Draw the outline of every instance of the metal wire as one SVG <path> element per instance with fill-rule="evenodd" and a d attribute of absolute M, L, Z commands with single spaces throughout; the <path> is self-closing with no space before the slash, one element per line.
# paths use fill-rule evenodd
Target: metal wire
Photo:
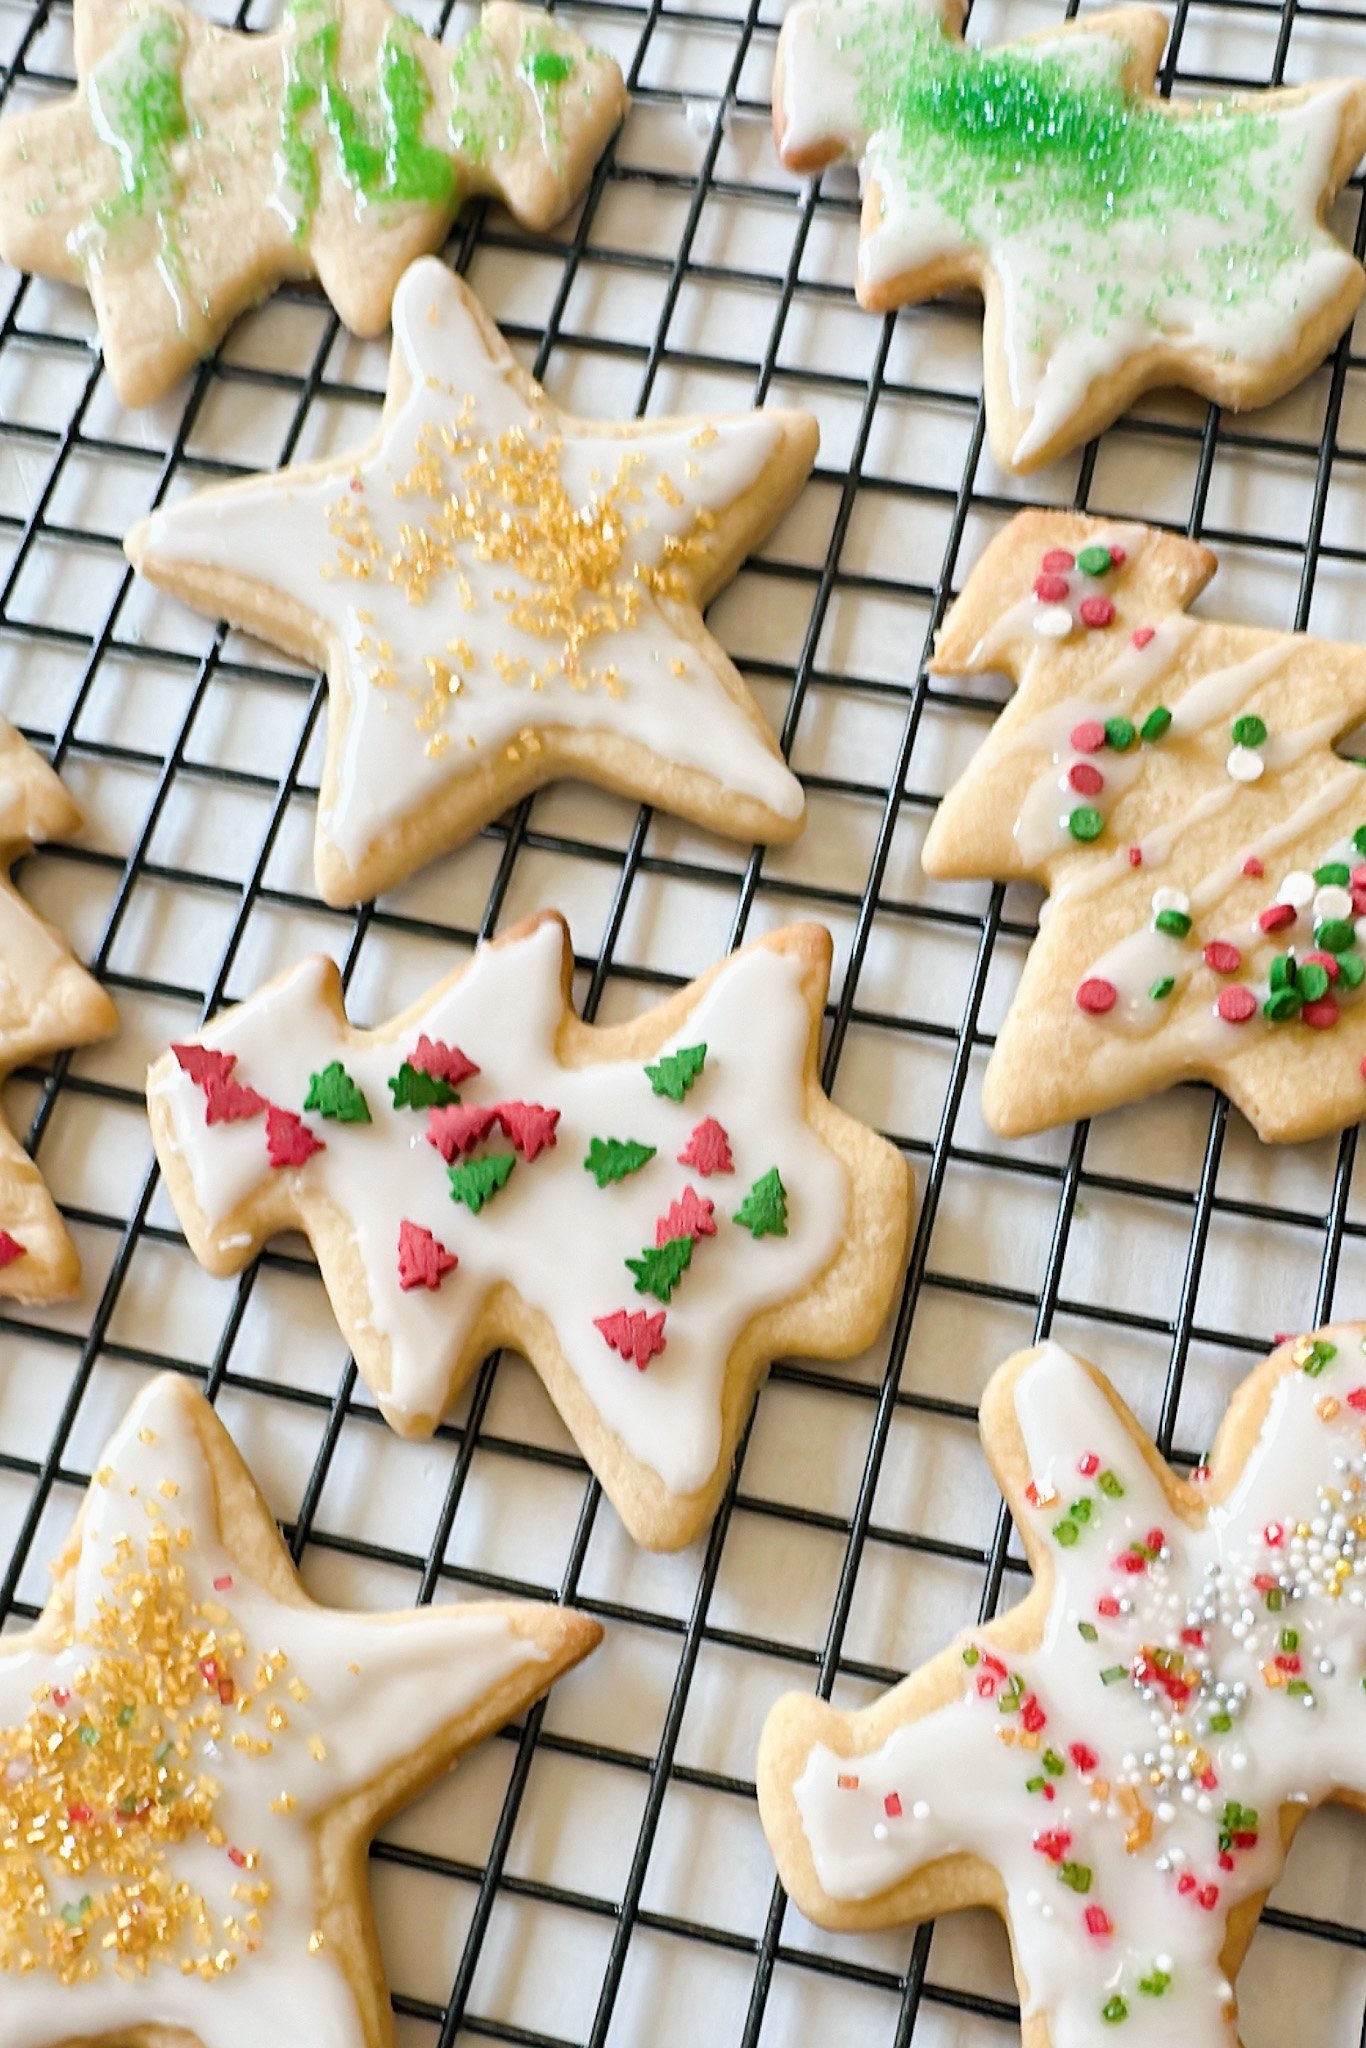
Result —
<path fill-rule="evenodd" d="M 1079 1125 L 1062 1152 L 987 1149 L 962 1133 L 963 1109 L 992 1038 L 981 1022 L 998 953 L 1027 943 L 1033 921 L 995 888 L 977 909 L 911 896 L 889 881 L 899 825 L 929 815 L 937 793 L 916 780 L 925 717 L 983 722 L 983 700 L 927 678 L 920 664 L 962 573 L 970 521 L 1005 517 L 1013 503 L 980 478 L 984 423 L 977 395 L 893 375 L 895 320 L 881 322 L 866 375 L 807 364 L 791 341 L 794 312 L 848 302 L 845 276 L 810 275 L 812 230 L 853 220 L 848 187 L 803 189 L 782 272 L 761 279 L 771 314 L 758 361 L 676 345 L 669 336 L 685 290 L 753 287 L 751 272 L 697 256 L 699 226 L 717 201 L 793 213 L 793 193 L 773 175 L 723 175 L 726 123 L 765 112 L 748 91 L 755 51 L 770 52 L 774 33 L 754 0 L 741 13 L 581 0 L 575 22 L 635 40 L 628 81 L 641 108 L 677 108 L 685 94 L 652 81 L 656 45 L 684 30 L 728 52 L 695 173 L 639 167 L 608 151 L 567 240 L 521 235 L 476 206 L 463 216 L 447 254 L 457 269 L 498 250 L 558 271 L 543 327 L 505 323 L 539 375 L 567 347 L 617 361 L 637 412 L 650 407 L 661 373 L 743 373 L 753 395 L 841 400 L 857 412 L 846 465 L 816 471 L 834 509 L 820 563 L 764 562 L 803 629 L 796 661 L 745 664 L 782 701 L 781 737 L 788 751 L 813 693 L 882 704 L 901 718 L 883 778 L 841 774 L 837 758 L 803 777 L 812 801 L 837 800 L 871 823 L 861 886 L 798 880 L 718 843 L 684 855 L 660 851 L 643 807 L 620 845 L 546 830 L 531 799 L 486 832 L 493 875 L 478 919 L 450 924 L 381 902 L 342 918 L 268 877 L 288 812 L 317 797 L 304 766 L 324 706 L 321 680 L 251 663 L 220 628 L 200 657 L 125 636 L 121 621 L 132 578 L 124 568 L 92 631 L 25 615 L 24 576 L 36 554 L 88 549 L 117 560 L 117 538 L 55 517 L 64 479 L 83 461 L 144 466 L 157 503 L 187 465 L 198 476 L 231 473 L 232 465 L 190 452 L 209 393 L 235 385 L 290 406 L 278 459 L 290 459 L 316 406 L 377 400 L 333 374 L 336 317 L 320 318 L 307 361 L 288 373 L 218 358 L 199 367 L 166 447 L 126 444 L 91 428 L 102 368 L 90 342 L 42 323 L 40 293 L 21 279 L 0 322 L 0 365 L 19 354 L 70 365 L 82 381 L 60 425 L 0 422 L 0 448 L 22 449 L 46 473 L 23 514 L 0 513 L 9 562 L 0 586 L 0 645 L 27 646 L 76 663 L 79 678 L 59 722 L 23 730 L 59 766 L 137 771 L 150 793 L 126 854 L 48 848 L 43 861 L 78 864 L 107 909 L 90 957 L 117 998 L 179 1006 L 188 1023 L 222 1003 L 254 913 L 335 917 L 348 982 L 372 933 L 465 945 L 496 930 L 527 860 L 595 864 L 610 882 L 599 950 L 580 960 L 590 1018 L 615 982 L 670 988 L 683 978 L 618 957 L 628 914 L 644 889 L 673 883 L 729 900 L 729 943 L 742 941 L 759 904 L 839 921 L 848 958 L 827 1018 L 824 1082 L 835 1089 L 851 1033 L 911 1046 L 943 1063 L 943 1102 L 933 1134 L 893 1131 L 916 1165 L 919 1208 L 913 1246 L 880 1380 L 785 1361 L 774 1382 L 858 1412 L 864 1464 L 847 1513 L 827 1512 L 746 1489 L 744 1450 L 681 1611 L 602 1597 L 585 1579 L 601 1498 L 578 1458 L 495 1427 L 498 1357 L 486 1361 L 459 1416 L 439 1432 L 453 1459 L 431 1537 L 409 1550 L 322 1530 L 315 1519 L 343 1433 L 381 1428 L 348 1360 L 332 1395 L 266 1380 L 233 1358 L 260 1276 L 313 1270 L 288 1250 L 272 1249 L 238 1280 L 206 1364 L 117 1337 L 117 1311 L 138 1259 L 179 1237 L 153 1216 L 156 1168 L 146 1171 L 125 1215 L 67 1209 L 107 1276 L 84 1328 L 5 1310 L 0 1343 L 50 1348 L 67 1389 L 42 1457 L 0 1446 L 0 1468 L 27 1496 L 0 1583 L 0 1622 L 36 1612 L 20 1594 L 51 1499 L 86 1483 L 70 1442 L 99 1361 L 193 1373 L 212 1400 L 224 1389 L 317 1412 L 317 1450 L 287 1535 L 294 1558 L 329 1550 L 406 1570 L 426 1601 L 446 1585 L 567 1600 L 664 1644 L 675 1665 L 654 1748 L 645 1753 L 552 1730 L 542 1708 L 505 1736 L 513 1752 L 504 1801 L 482 1866 L 384 1841 L 379 1861 L 463 1886 L 469 1899 L 467 1932 L 449 1995 L 439 2005 L 395 1992 L 395 2009 L 446 2048 L 461 2035 L 557 2046 L 566 2036 L 536 2032 L 480 2011 L 476 1977 L 499 1903 L 532 1901 L 610 1928 L 584 2039 L 622 2042 L 621 1989 L 634 1952 L 650 1935 L 740 1959 L 749 1976 L 733 2035 L 748 2048 L 763 2035 L 780 1971 L 890 2000 L 883 2038 L 911 2042 L 924 2004 L 1012 2025 L 1012 2004 L 935 1978 L 929 1928 L 908 1939 L 897 1967 L 855 1945 L 815 1947 L 796 1933 L 780 1887 L 747 1931 L 649 1906 L 648 1885 L 666 1801 L 681 1787 L 752 1803 L 751 1779 L 690 1763 L 678 1752 L 700 1658 L 718 1650 L 767 1661 L 807 1689 L 887 1685 L 901 1673 L 846 1649 L 862 1568 L 876 1551 L 959 1565 L 978 1576 L 982 1617 L 994 1612 L 1018 1569 L 1003 1509 L 985 1546 L 899 1527 L 878 1511 L 896 1421 L 910 1414 L 972 1426 L 972 1405 L 902 1381 L 914 1322 L 936 1297 L 998 1305 L 1043 1334 L 1065 1320 L 1107 1328 L 1154 1341 L 1168 1352 L 1158 1429 L 1162 1448 L 1191 1463 L 1201 1447 L 1176 1441 L 1189 1358 L 1212 1346 L 1256 1357 L 1272 1331 L 1231 1334 L 1198 1314 L 1212 1231 L 1238 1221 L 1319 1238 L 1318 1282 L 1305 1324 L 1330 1314 L 1343 1250 L 1366 1235 L 1350 1208 L 1356 1132 L 1342 1137 L 1326 1213 L 1219 1186 L 1230 1128 L 1226 1103 L 1205 1088 L 1184 1091 L 1191 1121 L 1206 1127 L 1198 1171 L 1186 1188 L 1087 1164 L 1090 1130 Z M 1295 626 L 1306 625 L 1321 564 L 1366 562 L 1366 553 L 1324 539 L 1331 484 L 1363 459 L 1337 442 L 1344 397 L 1360 362 L 1345 339 L 1333 359 L 1318 443 L 1244 422 L 1144 419 L 1143 434 L 1178 451 L 1190 472 L 1186 533 L 1299 558 Z M 598 1896 L 517 1874 L 508 1855 L 538 1757 L 569 1756 L 640 1780 L 639 1822 L 618 1896 Z M 935 508 L 944 538 L 937 562 L 910 562 L 896 582 L 843 561 L 880 406 L 925 403 L 962 422 L 965 454 L 956 484 L 877 474 L 878 493 Z M 490 1455 L 583 1484 L 561 1574 L 552 1585 L 447 1555 L 477 1456 Z M 777 1595 L 772 1635 L 715 1620 L 713 1604 L 738 1516 L 822 1535 L 839 1555 L 822 1640 L 803 1646 L 783 1634 Z M 1184 1266 L 1171 1314 L 1146 1314 L 1068 1292 L 1068 1255 L 1080 1203 L 1108 1198 L 1154 1205 L 1185 1234 Z M 935 1241 L 950 1180 L 977 1172 L 1053 1204 L 1048 1249 L 1036 1281 L 988 1279 L 935 1264 Z M 211 973 L 183 984 L 119 969 L 118 939 L 149 885 L 222 905 L 226 932 Z M 957 1017 L 947 1022 L 859 999 L 870 944 L 887 927 L 957 938 L 972 955 Z M 219 786 L 260 803 L 260 833 L 240 879 L 157 858 L 156 833 L 174 793 Z M 297 731 L 281 773 L 204 762 L 191 738 L 212 690 L 259 685 L 293 697 Z M 1216 526 L 1206 516 L 1217 463 L 1247 453 L 1300 466 L 1314 480 L 1304 539 Z M 894 682 L 831 661 L 827 628 L 836 600 L 910 594 L 926 622 L 916 672 Z M 103 667 L 133 658 L 181 686 L 181 713 L 165 746 L 91 736 L 82 721 Z M 66 1055 L 19 1078 L 38 1092 L 26 1139 L 38 1159 L 53 1119 L 73 1101 L 140 1113 L 141 1099 Z M 652 287 L 659 310 L 648 340 L 571 328 L 576 285 L 610 270 Z M 605 195 L 617 187 L 684 206 L 678 249 L 671 257 L 615 247 L 594 233 Z M 1206 17 L 1277 29 L 1267 82 L 1279 81 L 1297 23 L 1366 24 L 1366 11 L 1226 0 Z M 60 0 L 36 0 L 0 78 L 0 110 L 12 91 L 70 90 L 38 60 Z M 1267 1921 L 1308 1941 L 1366 1947 L 1362 1932 L 1338 1921 L 1273 1910 Z M 1178 0 L 1162 87 L 1246 84 L 1181 65 L 1189 0 Z M 1074 502 L 1095 507 L 1095 447 L 1079 463 Z M 285 302 L 317 310 L 313 294 L 287 288 Z M 1356 188 L 1358 254 L 1366 244 L 1366 215 Z"/>

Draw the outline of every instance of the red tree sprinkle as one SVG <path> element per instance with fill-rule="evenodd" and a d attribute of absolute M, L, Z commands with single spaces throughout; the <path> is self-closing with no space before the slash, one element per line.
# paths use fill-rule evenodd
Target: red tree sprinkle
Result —
<path fill-rule="evenodd" d="M 266 1138 L 270 1163 L 273 1168 L 301 1167 L 316 1153 L 326 1148 L 324 1141 L 318 1139 L 298 1114 L 269 1103 L 266 1113 Z"/>
<path fill-rule="evenodd" d="M 7 1231 L 0 1230 L 0 1270 L 26 1255 L 26 1247 Z"/>
<path fill-rule="evenodd" d="M 684 1188 L 682 1195 L 656 1223 L 656 1246 L 661 1247 L 672 1239 L 687 1236 L 696 1240 L 716 1235 L 717 1227 L 714 1216 L 714 1202 L 700 1195 L 689 1185 Z"/>
<path fill-rule="evenodd" d="M 193 1043 L 173 1043 L 170 1049 L 181 1068 L 196 1086 L 207 1089 L 213 1082 L 226 1080 L 236 1064 L 236 1055 Z"/>
<path fill-rule="evenodd" d="M 694 1128 L 685 1147 L 678 1156 L 679 1163 L 692 1167 L 705 1178 L 717 1173 L 733 1173 L 734 1165 L 728 1135 L 723 1126 L 714 1118 L 708 1117 Z"/>
<path fill-rule="evenodd" d="M 205 1122 L 209 1125 L 251 1120 L 266 1110 L 269 1105 L 266 1098 L 249 1086 L 227 1077 L 210 1079 L 204 1090 L 206 1099 Z"/>
<path fill-rule="evenodd" d="M 428 1143 L 438 1150 L 448 1165 L 460 1154 L 471 1150 L 487 1135 L 497 1120 L 497 1110 L 492 1106 L 477 1104 L 453 1104 L 429 1109 L 426 1135 Z"/>
<path fill-rule="evenodd" d="M 554 1146 L 556 1142 L 555 1132 L 561 1113 L 559 1109 L 520 1101 L 498 1103 L 494 1113 L 507 1137 L 528 1162 L 534 1160 L 542 1150 Z"/>
<path fill-rule="evenodd" d="M 427 1228 L 404 1219 L 399 1226 L 397 1257 L 399 1284 L 404 1292 L 419 1286 L 435 1291 L 446 1274 L 456 1268 L 459 1260 Z"/>
<path fill-rule="evenodd" d="M 608 1345 L 625 1359 L 634 1362 L 638 1370 L 644 1371 L 652 1357 L 663 1352 L 667 1341 L 663 1333 L 666 1317 L 664 1310 L 652 1314 L 642 1311 L 632 1314 L 623 1309 L 593 1320 L 594 1325 L 602 1334 Z"/>
<path fill-rule="evenodd" d="M 443 1081 L 455 1087 L 480 1072 L 479 1067 L 466 1056 L 460 1048 L 436 1041 L 424 1034 L 419 1037 L 416 1046 L 407 1054 L 407 1064 L 434 1079 Z"/>

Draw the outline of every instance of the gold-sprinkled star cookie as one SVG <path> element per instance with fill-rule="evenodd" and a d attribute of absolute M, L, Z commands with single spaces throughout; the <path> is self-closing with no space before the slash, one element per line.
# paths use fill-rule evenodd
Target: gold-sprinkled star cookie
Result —
<path fill-rule="evenodd" d="M 1187 1479 L 1171 1471 L 1103 1376 L 1053 1342 L 1016 1355 L 991 1378 L 981 1404 L 982 1441 L 1028 1554 L 1033 1590 L 1008 1612 L 970 1629 L 880 1699 L 852 1712 L 797 1694 L 779 1700 L 763 1729 L 757 1773 L 761 1817 L 792 1899 L 820 1925 L 844 1931 L 892 1928 L 972 1906 L 995 1910 L 1010 1932 L 1026 2048 L 1085 2048 L 1114 2039 L 1141 2048 L 1237 2048 L 1235 1979 L 1301 1822 L 1327 1801 L 1366 1811 L 1366 1455 L 1366 1326 L 1354 1323 L 1282 1344 L 1237 1390 L 1209 1459 Z"/>
<path fill-rule="evenodd" d="M 160 509 L 126 536 L 126 551 L 141 573 L 202 611 L 224 616 L 328 670 L 332 703 L 315 843 L 318 886 L 328 903 L 349 905 L 394 885 L 532 790 L 567 774 L 593 781 L 746 840 L 788 840 L 801 829 L 804 800 L 744 682 L 701 621 L 701 610 L 796 496 L 815 456 L 816 424 L 804 413 L 768 409 L 727 419 L 595 424 L 564 414 L 519 367 L 464 282 L 432 258 L 410 268 L 394 300 L 394 352 L 386 407 L 375 438 L 357 454 L 216 488 Z"/>
<path fill-rule="evenodd" d="M 1366 283 L 1361 267 L 1324 224 L 1324 212 L 1366 148 L 1366 81 L 1337 82 L 1215 100 L 1169 101 L 1154 95 L 1155 72 L 1169 32 L 1165 15 L 1150 7 L 1122 7 L 987 50 L 962 44 L 962 0 L 800 0 L 786 14 L 779 41 L 772 105 L 779 152 L 790 169 L 812 172 L 842 157 L 859 163 L 864 188 L 856 289 L 862 304 L 884 310 L 969 285 L 985 296 L 985 399 L 992 450 L 1002 466 L 1025 472 L 1090 438 L 1151 386 L 1181 384 L 1234 409 L 1268 402 L 1301 381 L 1348 325 Z"/>
<path fill-rule="evenodd" d="M 399 276 L 413 258 L 441 244 L 461 203 L 475 193 L 495 193 L 525 225 L 544 230 L 571 206 L 627 105 L 619 67 L 540 11 L 496 0 L 457 47 L 439 46 L 381 0 L 291 0 L 276 31 L 248 35 L 221 28 L 173 0 L 74 0 L 76 94 L 0 123 L 0 255 L 21 269 L 86 285 L 94 303 L 108 374 L 124 404 L 149 404 L 219 340 L 235 317 L 283 281 L 316 276 L 347 326 L 362 336 L 383 331 Z"/>
<path fill-rule="evenodd" d="M 171 1196 L 195 1255 L 216 1274 L 236 1273 L 277 1231 L 298 1226 L 310 1238 L 343 1332 L 388 1421 L 407 1435 L 429 1434 L 489 1349 L 509 1343 L 529 1358 L 632 1536 L 655 1549 L 689 1542 L 715 1514 L 758 1385 L 778 1353 L 846 1357 L 872 1343 L 900 1282 L 912 1176 L 900 1152 L 827 1101 L 817 1071 L 832 942 L 819 926 L 768 933 L 650 1012 L 616 1027 L 586 1026 L 571 1009 L 573 951 L 562 919 L 544 912 L 491 943 L 403 1015 L 370 1032 L 349 1025 L 333 962 L 309 959 L 162 1056 L 148 1075 L 148 1116 Z"/>
<path fill-rule="evenodd" d="M 279 2041 L 281 2023 L 307 2013 L 307 2039 L 319 2048 L 392 2048 L 394 2034 L 366 1886 L 365 1845 L 384 1819 L 411 1800 L 465 1749 L 521 1712 L 598 1642 L 598 1624 L 559 1608 L 508 1600 L 385 1614 L 329 1611 L 308 1598 L 249 1473 L 212 1410 L 188 1384 L 166 1374 L 149 1382 L 114 1437 L 58 1561 L 54 1589 L 34 1629 L 0 1644 L 0 1992 L 6 2041 L 34 2048 L 60 2044 Z"/>
<path fill-rule="evenodd" d="M 102 1039 L 116 1030 L 117 1016 L 111 999 L 74 958 L 61 935 L 26 904 L 9 878 L 10 865 L 37 845 L 74 834 L 81 826 L 80 812 L 50 767 L 7 722 L 0 718 L 0 1078 L 27 1061 Z M 80 1259 L 36 1165 L 0 1119 L 0 1297 L 36 1304 L 72 1294 L 80 1284 Z"/>
<path fill-rule="evenodd" d="M 1366 1109 L 1366 773 L 1333 747 L 1366 717 L 1366 649 L 1188 615 L 1187 607 L 1215 572 L 1212 552 L 1181 536 L 1069 514 L 1030 511 L 1016 515 L 976 564 L 938 639 L 932 668 L 943 674 L 1007 673 L 1017 691 L 935 817 L 922 854 L 930 875 L 1039 881 L 1050 897 L 984 1078 L 983 1110 L 993 1129 L 1012 1137 L 1118 1105 L 1190 1077 L 1222 1086 L 1265 1140 L 1306 1139 L 1357 1121 Z"/>

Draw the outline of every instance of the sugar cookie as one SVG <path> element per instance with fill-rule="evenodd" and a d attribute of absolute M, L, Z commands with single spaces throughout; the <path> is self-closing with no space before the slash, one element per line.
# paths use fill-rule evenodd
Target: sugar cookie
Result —
<path fill-rule="evenodd" d="M 308 1598 L 249 1473 L 212 1410 L 187 1383 L 165 1374 L 147 1385 L 110 1444 L 56 1568 L 56 1585 L 35 1627 L 0 1644 L 0 1816 L 7 1845 L 0 1888 L 0 1980 L 6 2048 L 75 2048 L 115 2038 L 133 2048 L 281 2039 L 281 2023 L 307 2013 L 309 2040 L 333 2048 L 392 2048 L 395 2037 L 367 1893 L 365 1847 L 374 1831 L 478 1740 L 518 1714 L 599 1641 L 597 1623 L 559 1608 L 509 1600 L 376 1615 L 326 1610 Z"/>
<path fill-rule="evenodd" d="M 931 875 L 1038 880 L 1050 899 L 984 1079 L 983 1110 L 994 1129 L 1010 1137 L 1099 1111 L 1193 1076 L 1217 1082 L 1267 1140 L 1308 1139 L 1366 1114 L 1366 776 L 1332 747 L 1366 715 L 1366 654 L 1360 647 L 1188 616 L 1186 608 L 1215 571 L 1210 550 L 1178 536 L 1071 514 L 1019 513 L 979 560 L 937 639 L 936 672 L 1006 672 L 1018 690 L 934 820 L 922 856 Z"/>
<path fill-rule="evenodd" d="M 63 937 L 24 902 L 8 876 L 11 865 L 38 844 L 72 835 L 81 828 L 80 812 L 50 767 L 7 722 L 0 718 L 0 1079 L 24 1062 L 107 1037 L 117 1028 L 117 1015 L 111 999 L 73 957 Z M 80 1260 L 37 1167 L 7 1126 L 0 1120 L 0 1297 L 33 1304 L 74 1294 L 80 1283 Z"/>
<path fill-rule="evenodd" d="M 440 246 L 464 198 L 492 192 L 526 225 L 544 230 L 571 206 L 627 105 L 619 68 L 539 10 L 496 0 L 458 46 L 439 46 L 381 0 L 291 0 L 274 32 L 248 35 L 222 28 L 173 0 L 74 0 L 76 94 L 0 124 L 0 255 L 19 268 L 87 286 L 93 300 L 109 375 L 124 404 L 149 404 L 216 344 L 236 317 L 283 281 L 316 276 L 349 329 L 364 336 L 384 330 L 399 275 L 416 256 Z"/>
<path fill-rule="evenodd" d="M 315 957 L 218 1019 L 152 1067 L 147 1091 L 153 1134 L 174 1204 L 196 1256 L 217 1274 L 236 1272 L 272 1234 L 297 1225 L 310 1237 L 343 1332 L 388 1421 L 407 1435 L 431 1431 L 480 1359 L 501 1343 L 527 1355 L 631 1534 L 653 1549 L 687 1543 L 713 1516 L 759 1381 L 778 1352 L 850 1356 L 874 1339 L 898 1284 L 908 1226 L 910 1171 L 897 1150 L 828 1103 L 816 1070 L 831 943 L 822 927 L 798 926 L 761 938 L 632 1023 L 590 1028 L 569 1007 L 573 956 L 564 922 L 547 912 L 478 950 L 467 966 L 375 1033 L 349 1027 L 333 963 Z"/>
<path fill-rule="evenodd" d="M 801 828 L 804 798 L 739 674 L 701 623 L 700 611 L 796 496 L 815 456 L 816 425 L 806 414 L 772 409 L 728 419 L 591 424 L 562 413 L 521 369 L 463 281 L 434 259 L 413 265 L 394 300 L 395 347 L 383 424 L 358 454 L 218 488 L 162 508 L 127 535 L 126 552 L 144 575 L 202 611 L 225 616 L 328 671 L 332 700 L 316 842 L 318 884 L 327 902 L 347 905 L 390 887 L 532 790 L 567 773 L 622 791 L 742 839 L 790 840 Z"/>
<path fill-rule="evenodd" d="M 1090 438 L 1151 386 L 1179 383 L 1233 409 L 1268 402 L 1301 381 L 1346 328 L 1363 293 L 1363 269 L 1322 223 L 1325 209 L 1366 148 L 1366 82 L 1351 80 L 1193 103 L 1163 100 L 1152 91 L 1168 23 L 1157 9 L 1127 6 L 984 51 L 961 44 L 962 0 L 799 0 L 784 17 L 772 94 L 778 151 L 790 169 L 812 172 L 842 156 L 859 161 L 864 192 L 856 290 L 862 303 L 881 311 L 968 284 L 985 296 L 985 393 L 991 448 L 1002 466 L 1025 472 Z"/>
<path fill-rule="evenodd" d="M 1035 1587 L 1021 1604 L 957 1641 L 869 1708 L 849 1714 L 796 1694 L 779 1701 L 764 1728 L 759 1759 L 759 1807 L 785 1883 L 802 1910 L 825 1927 L 884 1928 L 979 1904 L 996 1909 L 1010 1930 L 1028 2048 L 1091 2048 L 1112 2036 L 1126 2048 L 1236 2048 L 1235 1976 L 1300 1821 L 1327 1799 L 1366 1808 L 1366 1356 L 1366 1327 L 1358 1323 L 1283 1344 L 1239 1389 L 1209 1460 L 1188 1483 L 1169 1471 L 1104 1377 L 1053 1343 L 1016 1355 L 993 1376 L 981 1404 L 983 1445 L 1023 1536 Z"/>

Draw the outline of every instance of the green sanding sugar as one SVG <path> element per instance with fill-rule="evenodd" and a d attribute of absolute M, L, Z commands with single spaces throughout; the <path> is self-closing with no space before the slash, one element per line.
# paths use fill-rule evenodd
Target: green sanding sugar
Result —
<path fill-rule="evenodd" d="M 88 91 L 92 120 L 97 133 L 118 157 L 121 190 L 97 209 L 96 217 L 101 227 L 110 228 L 174 204 L 180 190 L 171 150 L 189 131 L 181 84 L 185 32 L 171 16 L 157 11 L 140 19 L 90 77 Z"/>

